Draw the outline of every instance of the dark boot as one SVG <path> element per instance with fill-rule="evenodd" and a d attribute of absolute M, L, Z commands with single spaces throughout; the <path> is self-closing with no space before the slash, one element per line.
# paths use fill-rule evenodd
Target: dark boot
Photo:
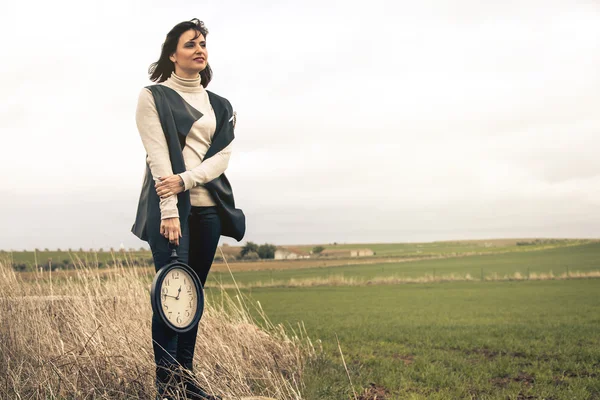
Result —
<path fill-rule="evenodd" d="M 196 384 L 195 380 L 191 374 L 189 370 L 182 373 L 182 377 L 184 385 L 186 398 L 190 400 L 222 400 L 222 397 L 217 395 L 208 394 L 203 388 Z"/>
<path fill-rule="evenodd" d="M 157 400 L 164 400 L 162 399 L 173 400 L 178 397 L 178 390 L 183 386 L 179 384 L 179 380 L 177 375 L 174 370 L 173 366 L 156 366 L 156 378 Z"/>
<path fill-rule="evenodd" d="M 188 399 L 193 400 L 222 400 L 222 397 L 217 395 L 213 395 L 206 393 L 204 389 L 192 383 L 188 383 L 186 386 L 186 390 L 185 392 Z"/>

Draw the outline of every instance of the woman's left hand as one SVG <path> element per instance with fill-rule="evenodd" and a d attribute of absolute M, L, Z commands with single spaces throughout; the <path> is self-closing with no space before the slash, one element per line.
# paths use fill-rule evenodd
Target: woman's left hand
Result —
<path fill-rule="evenodd" d="M 161 198 L 165 198 L 174 195 L 176 195 L 184 191 L 184 183 L 182 178 L 178 175 L 171 175 L 166 177 L 159 177 L 160 182 L 155 185 L 157 193 Z"/>

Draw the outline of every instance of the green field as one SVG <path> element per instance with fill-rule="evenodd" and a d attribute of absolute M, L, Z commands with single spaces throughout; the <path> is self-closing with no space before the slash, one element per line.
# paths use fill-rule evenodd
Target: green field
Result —
<path fill-rule="evenodd" d="M 600 279 L 582 279 L 561 281 L 482 282 L 456 282 L 412 285 L 339 287 L 252 289 L 251 297 L 260 303 L 273 322 L 294 325 L 303 320 L 311 339 L 321 339 L 324 353 L 306 372 L 306 398 L 316 400 L 353 398 L 334 335 L 339 338 L 349 373 L 357 393 L 363 399 L 382 399 L 600 399 Z"/>
<path fill-rule="evenodd" d="M 312 279 L 340 275 L 346 278 L 356 278 L 366 280 L 378 277 L 419 277 L 429 274 L 439 276 L 453 274 L 464 276 L 469 273 L 476 280 L 493 274 L 510 275 L 519 272 L 524 275 L 528 273 L 546 273 L 551 271 L 555 274 L 578 271 L 582 272 L 595 271 L 600 271 L 600 243 L 595 242 L 581 245 L 560 247 L 543 250 L 513 251 L 500 254 L 493 254 L 436 259 L 429 259 L 417 261 L 389 263 L 380 263 L 322 268 L 292 269 L 243 272 L 237 272 L 233 275 L 238 283 L 249 284 L 259 282 L 280 281 L 285 282 L 291 279 Z M 229 273 L 211 273 L 207 284 L 214 287 L 221 282 L 225 284 L 232 284 L 232 279 Z"/>

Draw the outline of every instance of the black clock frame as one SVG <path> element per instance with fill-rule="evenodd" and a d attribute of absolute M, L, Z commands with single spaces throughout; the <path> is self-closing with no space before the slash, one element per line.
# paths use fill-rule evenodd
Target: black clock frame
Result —
<path fill-rule="evenodd" d="M 192 329 L 201 319 L 204 309 L 204 291 L 200 279 L 193 269 L 186 264 L 178 261 L 172 261 L 172 262 L 162 267 L 156 274 L 153 280 L 150 293 L 153 312 L 158 315 L 165 324 L 174 331 L 180 333 L 184 333 Z M 161 286 L 163 281 L 171 270 L 175 268 L 179 268 L 185 270 L 191 277 L 195 284 L 197 304 L 196 312 L 190 323 L 184 327 L 177 327 L 170 322 L 166 316 L 162 307 L 161 293 L 155 289 Z M 172 259 L 177 257 L 174 249 L 173 251 Z"/>

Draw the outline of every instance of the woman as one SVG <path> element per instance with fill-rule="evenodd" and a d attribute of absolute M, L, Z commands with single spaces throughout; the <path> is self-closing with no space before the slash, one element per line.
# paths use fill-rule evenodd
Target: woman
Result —
<path fill-rule="evenodd" d="M 205 89 L 212 77 L 206 44 L 207 30 L 202 21 L 193 19 L 176 25 L 167 35 L 159 60 L 149 67 L 150 79 L 158 84 L 145 87 L 140 91 L 136 113 L 136 122 L 147 156 L 146 175 L 132 232 L 141 239 L 148 241 L 152 251 L 156 272 L 170 261 L 169 243 L 178 246 L 179 260 L 193 268 L 204 285 L 213 260 L 220 235 L 231 236 L 241 241 L 245 231 L 245 218 L 243 212 L 235 207 L 231 187 L 224 174 L 230 158 L 236 114 L 227 100 Z M 160 398 L 169 397 L 170 383 L 183 381 L 188 397 L 196 399 L 219 399 L 193 384 L 189 378 L 192 374 L 194 350 L 198 326 L 185 333 L 175 333 L 155 314 L 152 318 L 152 336 L 156 367 L 156 384 Z M 184 370 L 183 376 L 175 373 L 180 365 Z"/>

